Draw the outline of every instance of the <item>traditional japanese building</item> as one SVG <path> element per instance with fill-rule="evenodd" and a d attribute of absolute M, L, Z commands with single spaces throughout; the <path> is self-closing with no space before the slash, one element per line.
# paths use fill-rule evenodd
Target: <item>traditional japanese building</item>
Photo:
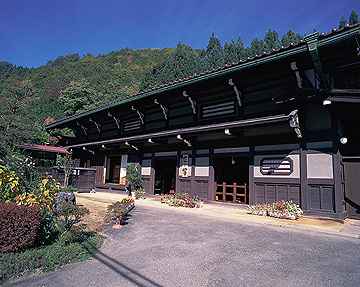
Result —
<path fill-rule="evenodd" d="M 80 166 L 97 168 L 95 187 L 99 190 L 125 190 L 126 167 L 127 162 L 140 163 L 146 194 L 177 192 L 197 195 L 204 200 L 255 203 L 273 202 L 279 200 L 290 200 L 299 204 L 306 214 L 341 219 L 349 216 L 360 217 L 360 142 L 358 137 L 360 116 L 360 28 L 358 24 L 324 34 L 313 33 L 304 37 L 304 41 L 223 67 L 184 79 L 178 80 L 60 120 L 48 125 L 47 129 L 68 127 L 74 131 L 76 138 L 65 147 L 71 149 Z"/>

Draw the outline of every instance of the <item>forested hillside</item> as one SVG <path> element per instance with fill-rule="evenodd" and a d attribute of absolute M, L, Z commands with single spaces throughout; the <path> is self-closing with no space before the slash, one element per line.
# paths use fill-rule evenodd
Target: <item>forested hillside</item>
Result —
<path fill-rule="evenodd" d="M 236 40 L 232 39 L 223 45 L 213 32 L 206 47 L 201 50 L 192 48 L 179 42 L 176 48 L 134 50 L 127 48 L 111 52 L 106 55 L 94 56 L 90 54 L 85 55 L 71 54 L 59 57 L 55 60 L 37 68 L 31 68 L 17 67 L 7 62 L 0 62 L 0 142 L 2 146 L 11 144 L 15 142 L 30 142 L 43 144 L 49 141 L 49 136 L 42 129 L 42 125 L 108 102 L 120 99 L 143 90 L 219 67 L 288 45 L 292 43 L 297 43 L 304 37 L 290 30 L 280 38 L 275 30 L 269 29 L 262 40 L 255 37 L 249 46 L 245 48 L 240 35 Z M 350 16 L 348 24 L 360 22 L 354 9 Z M 344 17 L 340 21 L 339 29 L 348 23 Z"/>

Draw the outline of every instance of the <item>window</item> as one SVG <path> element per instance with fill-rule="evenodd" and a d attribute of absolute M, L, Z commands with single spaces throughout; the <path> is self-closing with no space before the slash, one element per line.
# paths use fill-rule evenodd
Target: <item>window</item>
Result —
<path fill-rule="evenodd" d="M 201 119 L 213 118 L 214 117 L 220 116 L 231 115 L 235 114 L 235 102 L 233 101 L 226 101 L 228 102 L 224 102 L 215 104 L 209 104 L 203 105 L 201 106 L 200 115 Z"/>
<path fill-rule="evenodd" d="M 141 124 L 139 119 L 137 120 L 135 120 L 124 122 L 123 127 L 123 132 L 129 132 L 136 131 L 141 129 Z"/>
<path fill-rule="evenodd" d="M 260 172 L 264 175 L 289 175 L 292 173 L 293 169 L 293 163 L 291 159 L 287 157 L 285 158 L 280 158 L 262 159 L 261 161 Z"/>

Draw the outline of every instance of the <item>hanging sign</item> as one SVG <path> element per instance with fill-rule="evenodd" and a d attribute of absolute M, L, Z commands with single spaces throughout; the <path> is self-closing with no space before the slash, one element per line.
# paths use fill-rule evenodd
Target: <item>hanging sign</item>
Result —
<path fill-rule="evenodd" d="M 187 155 L 183 155 L 182 158 L 183 165 L 181 167 L 181 176 L 184 178 L 188 177 L 188 172 L 189 168 L 188 164 L 189 156 Z"/>

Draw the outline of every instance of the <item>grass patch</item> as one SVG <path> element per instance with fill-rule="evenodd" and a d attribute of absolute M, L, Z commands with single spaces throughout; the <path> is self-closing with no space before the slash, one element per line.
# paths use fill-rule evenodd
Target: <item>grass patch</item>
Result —
<path fill-rule="evenodd" d="M 33 274 L 51 271 L 53 271 L 67 264 L 91 259 L 96 255 L 98 250 L 104 242 L 105 236 L 92 232 L 86 232 L 74 242 L 64 245 L 57 241 L 52 244 L 31 249 L 17 253 L 0 253 L 0 284 L 11 279 L 14 279 Z"/>

